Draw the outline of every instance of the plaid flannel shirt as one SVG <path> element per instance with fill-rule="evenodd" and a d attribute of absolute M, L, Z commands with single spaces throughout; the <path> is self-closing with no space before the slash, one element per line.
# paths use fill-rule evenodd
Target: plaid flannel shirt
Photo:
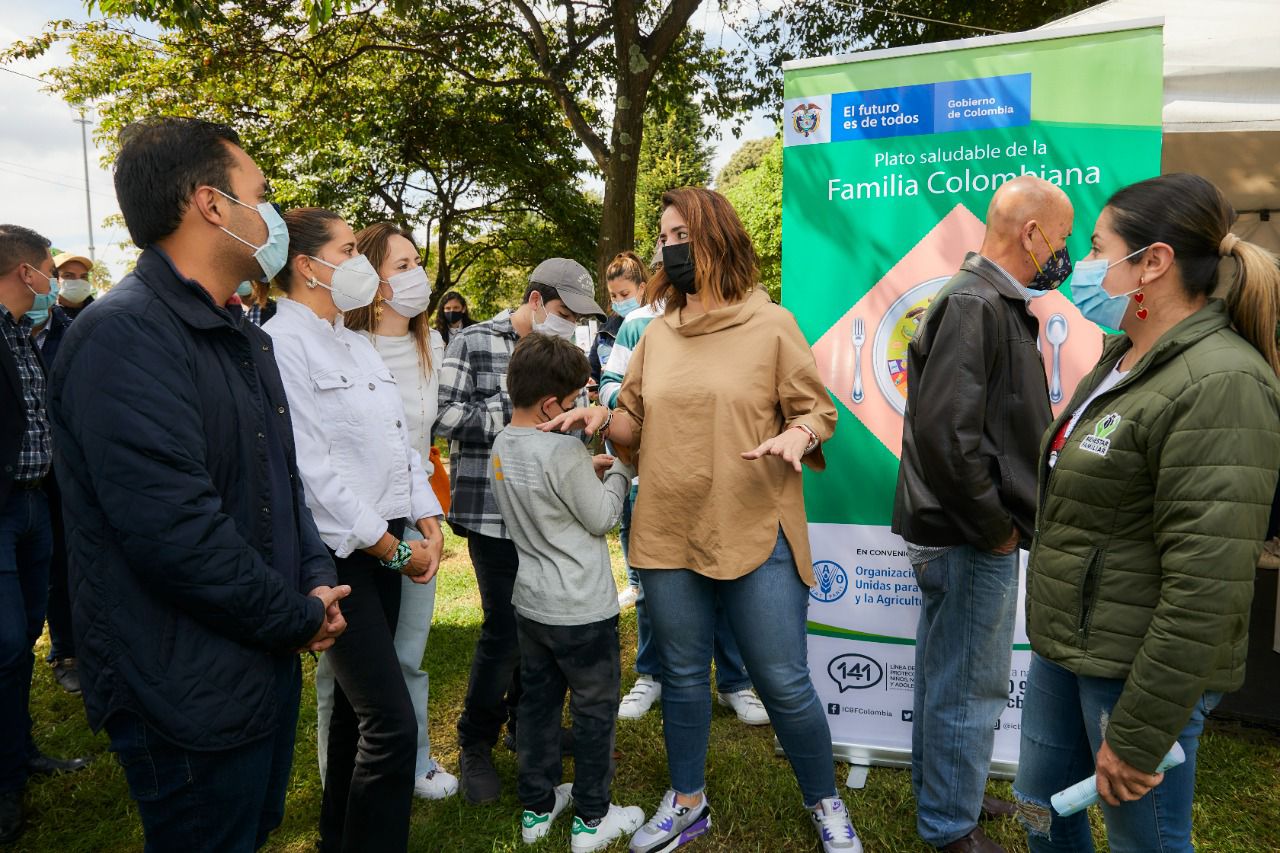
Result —
<path fill-rule="evenodd" d="M 453 332 L 440 370 L 439 381 L 439 407 L 434 433 L 450 441 L 451 506 L 447 519 L 453 527 L 491 537 L 510 539 L 490 483 L 490 455 L 493 442 L 510 420 L 512 409 L 506 386 L 506 376 L 510 357 L 519 338 L 511 322 L 511 310 L 504 310 L 491 319 Z M 575 404 L 583 406 L 590 404 L 584 388 Z"/>
<path fill-rule="evenodd" d="M 37 354 L 35 342 L 31 335 L 32 321 L 25 315 L 16 320 L 4 305 L 0 305 L 0 331 L 15 360 L 22 387 L 26 414 L 26 425 L 22 440 L 14 480 L 19 481 L 39 480 L 48 474 L 52 460 L 51 431 L 46 412 L 46 382 L 44 370 Z"/>

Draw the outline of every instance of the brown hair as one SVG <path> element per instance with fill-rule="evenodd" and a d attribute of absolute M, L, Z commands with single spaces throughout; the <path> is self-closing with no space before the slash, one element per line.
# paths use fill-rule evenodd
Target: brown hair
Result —
<path fill-rule="evenodd" d="M 648 268 L 634 251 L 623 251 L 615 256 L 607 266 L 605 278 L 606 282 L 612 281 L 619 278 L 625 278 L 639 285 L 648 284 L 649 276 Z"/>
<path fill-rule="evenodd" d="M 684 187 L 667 191 L 662 197 L 662 210 L 673 207 L 681 214 L 688 229 L 696 281 L 699 290 L 710 289 L 722 302 L 731 303 L 741 300 L 758 282 L 758 265 L 756 252 L 748 235 L 731 203 L 721 193 L 697 187 Z M 656 272 L 652 281 L 646 289 L 649 302 L 659 304 L 665 302 L 665 311 L 669 313 L 684 307 L 687 302 L 687 296 L 673 285 L 662 268 Z"/>
<path fill-rule="evenodd" d="M 1160 241 L 1172 247 L 1185 292 L 1192 297 L 1209 296 L 1215 290 L 1221 258 L 1233 257 L 1235 269 L 1225 299 L 1233 325 L 1238 333 L 1257 349 L 1280 376 L 1280 348 L 1276 345 L 1280 318 L 1280 270 L 1276 256 L 1257 245 L 1241 240 L 1229 231 L 1236 214 L 1218 188 L 1205 178 L 1193 174 L 1175 173 L 1145 180 L 1119 190 L 1108 201 L 1115 230 L 1133 252 Z M 1140 256 L 1129 261 L 1137 264 Z"/>
<path fill-rule="evenodd" d="M 290 209 L 282 215 L 288 229 L 289 243 L 287 258 L 284 266 L 273 280 L 276 287 L 288 295 L 294 283 L 292 263 L 298 255 L 313 256 L 328 242 L 332 239 L 331 223 L 342 219 L 339 215 L 327 209 L 312 207 Z"/>
<path fill-rule="evenodd" d="M 420 251 L 410 232 L 391 222 L 381 222 L 366 227 L 356 234 L 356 249 L 365 255 L 375 270 L 379 270 L 386 259 L 391 236 L 400 236 L 410 241 L 416 253 Z M 430 370 L 432 364 L 430 340 L 431 327 L 427 310 L 409 319 L 409 333 L 414 339 L 424 371 Z M 379 292 L 370 305 L 343 313 L 344 325 L 349 328 L 376 334 L 376 322 L 382 308 L 382 297 Z"/>
<path fill-rule="evenodd" d="M 532 332 L 523 338 L 514 349 L 508 364 L 507 387 L 512 406 L 520 408 L 527 407 L 548 396 L 553 396 L 558 400 L 580 391 L 590 379 L 590 366 L 584 353 L 573 343 L 563 338 Z"/>

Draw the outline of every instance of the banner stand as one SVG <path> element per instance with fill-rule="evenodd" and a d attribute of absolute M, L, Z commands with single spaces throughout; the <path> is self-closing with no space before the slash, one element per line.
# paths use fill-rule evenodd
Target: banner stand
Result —
<path fill-rule="evenodd" d="M 890 530 L 907 392 L 906 350 L 930 304 L 969 253 L 981 247 L 987 206 L 1000 185 L 1021 175 L 1036 175 L 1061 187 L 1075 206 L 1074 230 L 1067 242 L 1072 258 L 1088 255 L 1093 225 L 1107 198 L 1119 188 L 1160 173 L 1163 94 L 1162 19 L 1150 19 L 1088 27 L 1065 27 L 792 62 L 784 65 L 782 257 L 783 301 L 810 342 L 820 374 L 839 412 L 839 428 L 824 446 L 825 472 L 805 472 L 804 487 L 817 586 L 811 589 L 807 631 L 810 673 L 826 713 L 837 758 L 854 764 L 851 780 L 865 779 L 861 766 L 909 767 L 915 681 L 915 635 L 922 599 L 904 542 Z M 1040 323 L 1046 385 L 1055 415 L 1065 407 L 1078 381 L 1092 368 L 1101 353 L 1102 331 L 1079 314 L 1065 287 L 1028 303 Z M 1029 651 L 1021 605 L 1014 635 L 1007 707 L 997 723 L 992 776 L 1009 779 L 1016 770 Z"/>

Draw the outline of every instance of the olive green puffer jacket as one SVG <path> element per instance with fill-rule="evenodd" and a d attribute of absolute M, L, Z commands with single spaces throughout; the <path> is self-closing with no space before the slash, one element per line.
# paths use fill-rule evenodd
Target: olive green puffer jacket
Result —
<path fill-rule="evenodd" d="M 1080 675 L 1127 681 L 1107 724 L 1106 739 L 1118 756 L 1141 771 L 1152 772 L 1187 723 L 1194 705 L 1206 690 L 1231 691 L 1242 684 L 1254 574 L 1280 469 L 1280 383 L 1261 355 L 1230 328 L 1225 305 L 1216 299 L 1166 333 L 1115 387 L 1090 403 L 1050 470 L 1048 452 L 1058 431 L 1131 346 L 1127 335 L 1108 338 L 1101 360 L 1048 431 L 1041 449 L 1040 504 L 1027 581 L 1027 625 L 1032 647 L 1040 655 Z"/>

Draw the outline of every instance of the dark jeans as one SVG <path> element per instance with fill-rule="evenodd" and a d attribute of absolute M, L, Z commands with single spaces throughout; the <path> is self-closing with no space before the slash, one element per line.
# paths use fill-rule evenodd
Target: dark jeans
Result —
<path fill-rule="evenodd" d="M 52 537 L 52 547 L 49 571 L 47 618 L 50 637 L 50 651 L 46 661 L 52 662 L 64 658 L 74 658 L 76 654 L 72 626 L 69 591 L 67 552 L 65 538 L 65 529 L 60 501 L 50 501 L 49 508 Z"/>
<path fill-rule="evenodd" d="M 516 720 L 521 690 L 518 643 L 512 593 L 519 561 L 513 541 L 467 532 L 468 548 L 476 576 L 483 612 L 481 631 L 474 652 L 464 707 L 457 725 L 460 747 L 464 750 L 473 747 L 490 750 L 496 743 L 503 723 Z"/>
<path fill-rule="evenodd" d="M 26 785 L 26 762 L 34 752 L 28 703 L 34 663 L 33 647 L 43 628 L 48 584 L 48 569 L 51 541 L 47 498 L 42 491 L 14 486 L 0 510 L 0 792 L 20 790 Z"/>
<path fill-rule="evenodd" d="M 211 752 L 186 750 L 167 741 L 138 715 L 124 711 L 112 715 L 105 724 L 115 756 L 123 768 L 132 797 L 137 804 L 146 839 L 145 850 L 149 853 L 241 853 L 262 848 L 270 832 L 282 823 L 293 754 L 301 685 L 300 668 L 296 658 L 289 658 L 279 679 L 280 701 L 275 729 L 265 737 L 232 749 Z"/>
<path fill-rule="evenodd" d="M 348 627 L 327 654 L 336 679 L 330 727 L 320 823 L 321 851 L 404 851 L 407 847 L 414 782 L 417 722 L 394 645 L 394 632 L 398 619 L 402 575 L 384 567 L 373 557 L 359 550 L 346 558 L 335 559 L 339 583 L 352 586 L 352 594 L 341 603 Z"/>
<path fill-rule="evenodd" d="M 562 781 L 560 726 L 566 689 L 570 694 L 575 772 L 572 794 L 577 816 L 589 821 L 606 816 L 610 806 L 616 714 L 619 699 L 620 667 L 617 616 L 584 625 L 562 626 L 547 625 L 517 616 L 522 684 L 518 738 L 519 777 L 518 794 L 526 809 L 545 814 L 554 804 L 554 787 Z"/>

